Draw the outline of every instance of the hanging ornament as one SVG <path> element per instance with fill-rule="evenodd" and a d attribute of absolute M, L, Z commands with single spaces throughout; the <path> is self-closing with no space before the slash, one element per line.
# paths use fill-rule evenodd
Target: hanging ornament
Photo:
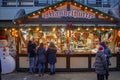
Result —
<path fill-rule="evenodd" d="M 56 35 L 59 39 L 61 36 L 61 31 L 59 30 L 56 31 Z"/>
<path fill-rule="evenodd" d="M 41 38 L 43 36 L 43 32 L 41 31 L 39 31 L 38 36 L 39 37 Z"/>
<path fill-rule="evenodd" d="M 75 26 L 71 23 L 67 25 L 68 29 L 73 29 L 74 27 Z"/>

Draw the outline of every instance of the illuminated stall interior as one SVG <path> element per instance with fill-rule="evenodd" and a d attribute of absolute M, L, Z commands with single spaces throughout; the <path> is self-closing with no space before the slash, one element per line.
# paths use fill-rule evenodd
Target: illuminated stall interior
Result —
<path fill-rule="evenodd" d="M 56 46 L 60 48 L 60 50 L 58 50 L 58 54 L 64 54 L 68 53 L 65 51 L 68 50 L 68 49 L 73 51 L 73 53 L 78 54 L 85 54 L 96 53 L 97 50 L 99 46 L 100 41 L 107 41 L 107 45 L 109 46 L 112 51 L 112 53 L 115 53 L 114 44 L 115 46 L 115 40 L 116 36 L 114 35 L 118 35 L 116 33 L 117 30 L 113 28 L 99 27 L 91 27 L 93 28 L 88 27 L 82 28 L 84 27 L 79 27 L 73 26 L 70 28 L 69 29 L 66 25 L 65 27 L 61 26 L 54 26 L 48 27 L 47 25 L 47 28 L 42 27 L 30 28 L 25 28 L 27 29 L 21 28 L 20 31 L 20 38 L 21 44 L 20 46 L 21 50 L 20 48 L 20 53 L 25 54 L 23 53 L 27 53 L 26 44 L 27 46 L 27 41 L 33 38 L 36 40 L 36 41 L 38 45 L 41 41 L 42 42 L 47 46 L 50 42 L 54 42 Z"/>

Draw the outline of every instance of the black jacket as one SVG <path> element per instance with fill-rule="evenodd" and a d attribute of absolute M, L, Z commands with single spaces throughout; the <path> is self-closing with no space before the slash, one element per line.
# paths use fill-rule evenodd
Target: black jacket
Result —
<path fill-rule="evenodd" d="M 33 43 L 29 46 L 30 48 L 29 58 L 30 57 L 35 57 L 36 55 L 36 45 L 37 44 Z"/>

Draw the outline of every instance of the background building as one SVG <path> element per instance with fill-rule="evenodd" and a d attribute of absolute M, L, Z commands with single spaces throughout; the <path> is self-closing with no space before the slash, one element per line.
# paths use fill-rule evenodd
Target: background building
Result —
<path fill-rule="evenodd" d="M 31 12 L 47 6 L 54 4 L 63 0 L 0 0 L 0 20 L 12 20 L 16 14 L 20 9 L 24 9 L 26 13 L 30 13 Z M 74 0 L 82 3 L 93 7 L 107 13 L 110 11 L 110 13 L 113 13 L 115 17 L 116 15 L 118 18 L 120 13 L 119 8 L 120 1 L 118 0 Z"/>

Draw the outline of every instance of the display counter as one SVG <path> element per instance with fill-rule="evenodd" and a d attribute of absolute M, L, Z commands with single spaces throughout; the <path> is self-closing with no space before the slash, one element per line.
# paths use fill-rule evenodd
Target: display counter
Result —
<path fill-rule="evenodd" d="M 56 57 L 57 57 L 57 61 L 55 65 L 56 65 L 56 71 L 90 71 L 94 70 L 93 64 L 95 60 L 95 54 L 57 54 Z M 27 69 L 29 68 L 29 61 L 27 55 L 22 54 L 24 55 L 19 55 L 18 61 L 17 66 L 18 64 L 18 70 Z M 109 60 L 111 60 L 111 64 L 113 65 L 110 66 L 110 70 L 111 69 L 117 70 L 117 63 L 114 62 L 117 62 L 117 54 L 113 54 L 113 57 Z M 49 68 L 49 64 L 46 63 L 46 69 L 48 72 Z"/>

